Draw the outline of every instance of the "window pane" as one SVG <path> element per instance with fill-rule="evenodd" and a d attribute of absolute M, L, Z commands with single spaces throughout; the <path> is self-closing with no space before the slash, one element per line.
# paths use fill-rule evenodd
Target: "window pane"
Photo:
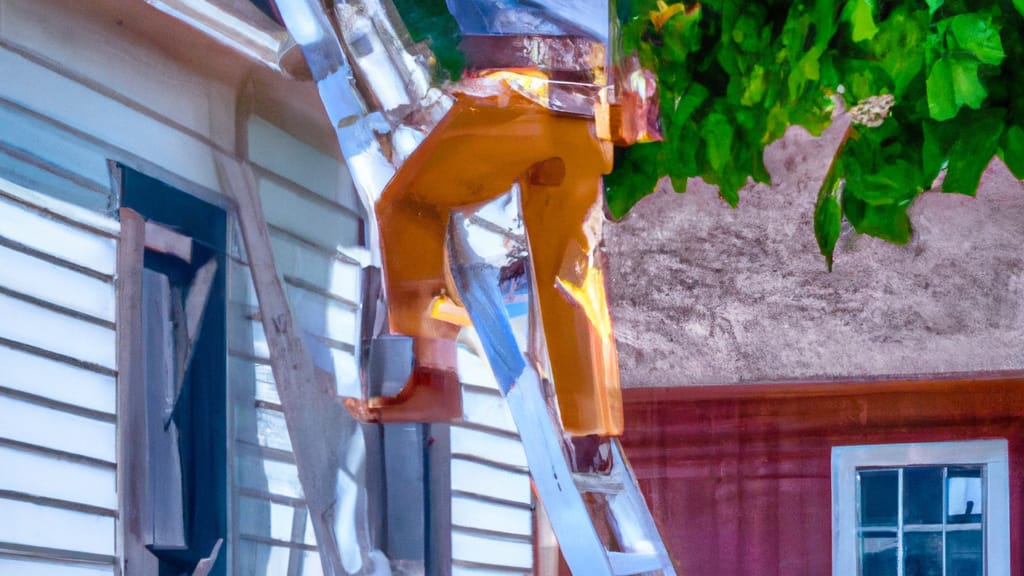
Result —
<path fill-rule="evenodd" d="M 948 508 L 948 522 L 957 524 L 962 523 L 980 523 L 982 518 L 982 510 L 983 494 L 981 472 L 981 467 L 950 467 L 947 474 Z"/>
<path fill-rule="evenodd" d="M 922 532 L 918 533 L 904 533 L 905 558 L 905 576 L 942 576 L 942 532 Z"/>
<path fill-rule="evenodd" d="M 904 524 L 942 524 L 942 485 L 943 471 L 941 467 L 933 468 L 905 468 L 903 489 L 904 495 Z"/>
<path fill-rule="evenodd" d="M 896 576 L 898 572 L 897 567 L 898 540 L 895 532 L 864 532 L 861 537 L 861 576 Z"/>
<path fill-rule="evenodd" d="M 969 531 L 953 531 L 947 533 L 947 548 L 946 552 L 947 572 L 946 576 L 983 576 L 983 539 L 981 530 L 971 530 Z"/>
<path fill-rule="evenodd" d="M 860 499 L 860 526 L 897 526 L 898 490 L 898 470 L 885 470 L 883 471 L 859 471 Z"/>

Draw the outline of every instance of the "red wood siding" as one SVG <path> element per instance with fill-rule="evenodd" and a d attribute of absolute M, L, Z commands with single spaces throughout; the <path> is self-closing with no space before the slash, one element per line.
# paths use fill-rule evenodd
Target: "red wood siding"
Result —
<path fill-rule="evenodd" d="M 1024 460 L 1024 376 L 962 380 L 914 381 L 821 385 L 815 384 L 625 390 L 626 421 L 625 448 L 684 576 L 826 576 L 831 574 L 831 447 L 849 445 L 1007 438 L 1010 452 L 1011 556 L 1015 575 L 1024 570 L 1022 550 Z"/>

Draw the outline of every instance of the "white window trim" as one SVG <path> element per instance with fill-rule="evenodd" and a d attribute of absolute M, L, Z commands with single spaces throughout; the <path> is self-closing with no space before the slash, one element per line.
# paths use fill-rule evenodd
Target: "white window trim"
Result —
<path fill-rule="evenodd" d="M 1010 576 L 1008 442 L 1002 439 L 953 442 L 872 445 L 833 447 L 832 452 L 832 514 L 833 576 L 858 576 L 856 469 L 863 467 L 901 467 L 921 465 L 985 465 L 985 572 L 986 576 Z"/>

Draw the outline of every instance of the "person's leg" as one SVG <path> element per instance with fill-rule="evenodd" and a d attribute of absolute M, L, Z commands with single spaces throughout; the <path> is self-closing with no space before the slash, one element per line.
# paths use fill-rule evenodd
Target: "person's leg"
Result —
<path fill-rule="evenodd" d="M 576 436 L 595 435 L 621 435 L 623 422 L 617 355 L 607 304 L 600 256 L 597 252 L 603 218 L 601 177 L 607 170 L 607 157 L 594 137 L 588 120 L 563 118 L 556 125 L 558 130 L 557 155 L 564 166 L 564 178 L 526 178 L 523 182 L 523 211 L 537 283 L 538 296 L 554 384 L 564 429 Z"/>
<path fill-rule="evenodd" d="M 505 108 L 463 97 L 413 154 L 385 190 L 376 208 L 381 234 L 381 244 L 391 332 L 414 337 L 415 373 L 404 391 L 395 398 L 371 399 L 369 417 L 387 421 L 438 421 L 461 416 L 460 392 L 455 371 L 455 339 L 460 327 L 430 317 L 432 300 L 443 294 L 456 295 L 445 279 L 445 234 L 451 208 L 484 202 L 507 192 L 525 170 L 552 152 L 551 117 L 544 109 L 518 98 Z"/>

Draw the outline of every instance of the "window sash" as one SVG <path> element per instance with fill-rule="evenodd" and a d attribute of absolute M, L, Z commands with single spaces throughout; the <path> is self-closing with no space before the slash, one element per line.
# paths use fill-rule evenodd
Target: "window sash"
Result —
<path fill-rule="evenodd" d="M 985 536 L 984 552 L 986 576 L 1010 576 L 1009 541 L 1009 494 L 1008 451 L 1006 439 L 957 442 L 873 445 L 834 447 L 832 452 L 833 576 L 857 576 L 859 561 L 858 495 L 856 485 L 858 468 L 900 468 L 925 465 L 941 466 L 978 465 L 986 466 L 983 478 L 987 502 L 983 520 Z"/>

